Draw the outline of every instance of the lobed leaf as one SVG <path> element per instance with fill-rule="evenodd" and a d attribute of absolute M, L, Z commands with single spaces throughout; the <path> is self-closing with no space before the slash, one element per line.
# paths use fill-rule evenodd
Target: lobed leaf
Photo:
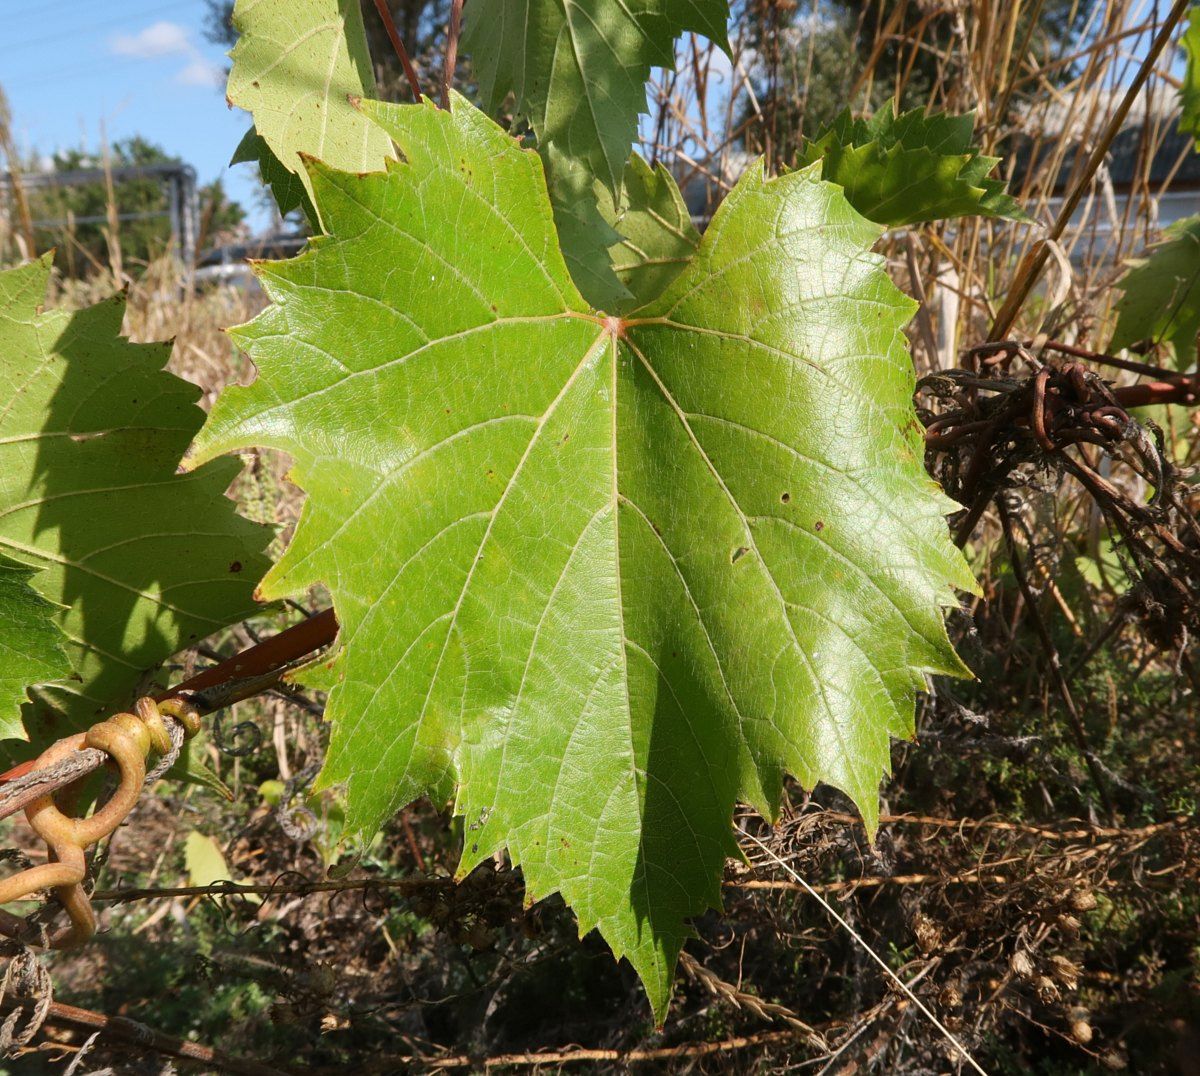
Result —
<path fill-rule="evenodd" d="M 227 89 L 229 103 L 252 113 L 256 133 L 280 165 L 298 176 L 310 197 L 309 177 L 301 164 L 300 154 L 318 157 L 332 166 L 351 171 L 380 169 L 393 152 L 386 135 L 354 109 L 351 100 L 374 91 L 374 78 L 358 0 L 236 0 L 231 19 L 240 36 L 230 55 L 232 62 Z M 292 203 L 292 192 L 271 182 L 277 197 L 284 192 L 284 202 Z M 238 153 L 254 152 L 261 163 L 261 151 L 244 143 Z"/>
<path fill-rule="evenodd" d="M 619 234 L 612 265 L 616 276 L 632 296 L 634 306 L 643 305 L 658 297 L 688 264 L 700 242 L 700 237 L 674 178 L 660 162 L 653 170 L 638 153 L 634 153 L 628 163 L 617 204 L 610 218 L 611 227 Z M 601 210 L 608 208 L 601 202 Z"/>
<path fill-rule="evenodd" d="M 812 168 L 770 181 L 754 167 L 729 195 L 688 264 L 655 302 L 624 318 L 592 311 L 573 285 L 559 247 L 540 160 L 458 97 L 452 111 L 363 103 L 401 149 L 404 161 L 363 177 L 311 163 L 312 190 L 328 232 L 297 258 L 258 268 L 273 305 L 235 335 L 256 362 L 258 381 L 223 393 L 196 445 L 197 461 L 251 444 L 288 451 L 307 501 L 292 543 L 262 585 L 272 598 L 327 584 L 342 628 L 328 711 L 334 731 L 320 786 L 348 785 L 348 828 L 368 833 L 414 797 L 454 798 L 466 832 L 460 875 L 504 847 L 523 872 L 530 900 L 556 892 L 638 970 L 661 1019 L 689 919 L 719 902 L 722 863 L 738 849 L 729 823 L 739 800 L 773 815 L 785 772 L 845 789 L 874 828 L 891 735 L 912 735 L 914 697 L 926 671 L 963 672 L 946 636 L 941 609 L 973 581 L 942 517 L 952 506 L 926 474 L 903 327 L 913 311 L 869 249 L 880 233 Z"/>
<path fill-rule="evenodd" d="M 1197 336 L 1200 331 L 1200 215 L 1177 221 L 1167 230 L 1165 239 L 1150 249 L 1147 257 L 1134 261 L 1114 286 L 1124 293 L 1116 305 L 1118 320 L 1109 347 L 1118 350 L 1140 344 L 1165 344 L 1172 350 L 1177 368 L 1183 371 L 1193 365 L 1197 356 Z"/>
<path fill-rule="evenodd" d="M 674 66 L 674 40 L 686 30 L 700 33 L 729 51 L 727 40 L 728 0 L 481 0 L 474 0 L 464 8 L 463 47 L 471 54 L 472 70 L 488 108 L 496 112 L 510 92 L 515 96 L 515 119 L 526 119 L 541 143 L 553 142 L 562 154 L 583 163 L 591 174 L 601 177 L 615 196 L 636 135 L 638 114 L 646 111 L 646 83 L 654 66 Z"/>
<path fill-rule="evenodd" d="M 133 344 L 119 335 L 126 304 L 123 294 L 80 311 L 41 311 L 53 256 L 0 273 L 0 473 L 0 554 L 37 571 L 29 584 L 56 609 L 55 620 L 65 635 L 76 674 L 41 693 L 78 726 L 114 702 L 125 703 L 142 680 L 170 655 L 255 611 L 253 590 L 267 563 L 261 554 L 270 532 L 239 517 L 224 492 L 240 470 L 236 460 L 223 461 L 190 475 L 177 475 L 177 464 L 204 417 L 196 403 L 200 390 L 164 370 L 170 344 Z"/>
<path fill-rule="evenodd" d="M 653 170 L 637 152 L 630 157 L 615 204 L 603 180 L 594 179 L 581 163 L 561 154 L 552 143 L 540 148 L 558 237 L 572 279 L 584 299 L 595 308 L 618 312 L 638 307 L 657 297 L 687 264 L 701 239 L 674 178 L 660 163 Z"/>
<path fill-rule="evenodd" d="M 897 115 L 893 104 L 887 104 L 870 119 L 852 119 L 848 109 L 816 139 L 806 141 L 799 157 L 802 164 L 821 162 L 823 177 L 842 186 L 850 203 L 868 219 L 890 227 L 974 215 L 1029 220 L 1015 200 L 1005 192 L 1003 182 L 986 178 L 1000 159 L 983 155 L 971 146 L 975 113 L 926 115 L 919 109 Z"/>

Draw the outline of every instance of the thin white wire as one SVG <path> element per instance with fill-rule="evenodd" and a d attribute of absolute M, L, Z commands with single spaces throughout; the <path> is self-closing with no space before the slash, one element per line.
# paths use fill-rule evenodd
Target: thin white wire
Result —
<path fill-rule="evenodd" d="M 743 835 L 756 844 L 781 868 L 823 906 L 828 913 L 835 919 L 879 966 L 890 980 L 904 993 L 958 1051 L 969 1065 L 982 1076 L 989 1076 L 956 1037 L 943 1025 L 932 1011 L 924 1005 L 916 995 L 823 896 L 754 834 L 743 831 Z"/>

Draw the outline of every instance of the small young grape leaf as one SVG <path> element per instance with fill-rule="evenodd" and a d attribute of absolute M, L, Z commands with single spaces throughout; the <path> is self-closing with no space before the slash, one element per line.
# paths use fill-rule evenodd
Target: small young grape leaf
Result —
<path fill-rule="evenodd" d="M 619 235 L 619 242 L 613 253 L 613 266 L 617 277 L 633 296 L 633 306 L 642 305 L 658 297 L 689 263 L 701 239 L 674 178 L 660 162 L 653 170 L 639 154 L 634 153 L 627 165 L 617 206 L 610 216 L 603 200 L 599 206 Z"/>
<path fill-rule="evenodd" d="M 1181 114 L 1179 120 L 1179 130 L 1192 134 L 1200 143 L 1200 5 L 1192 7 L 1188 14 L 1188 23 L 1180 42 L 1186 57 L 1185 69 L 1180 91 Z"/>
<path fill-rule="evenodd" d="M 941 609 L 974 582 L 942 518 L 952 505 L 926 474 L 903 326 L 913 311 L 869 249 L 881 233 L 812 169 L 770 180 L 754 166 L 726 199 L 687 267 L 657 301 L 624 319 L 593 312 L 574 289 L 558 245 L 540 160 L 457 96 L 450 113 L 427 106 L 362 104 L 399 144 L 404 161 L 361 177 L 309 162 L 316 203 L 328 230 L 297 258 L 258 267 L 273 306 L 235 334 L 259 369 L 256 382 L 224 392 L 196 444 L 198 462 L 250 444 L 288 451 L 307 500 L 292 543 L 262 584 L 269 597 L 327 584 L 342 626 L 336 683 L 328 698 L 333 738 L 319 786 L 348 785 L 348 830 L 369 833 L 414 796 L 453 797 L 466 834 L 460 874 L 506 846 L 533 900 L 556 892 L 638 970 L 661 1019 L 689 919 L 719 902 L 723 861 L 738 852 L 729 821 L 738 800 L 774 814 L 785 772 L 845 789 L 873 831 L 891 735 L 909 736 L 923 671 L 964 672 L 946 636 Z"/>
<path fill-rule="evenodd" d="M 177 463 L 204 418 L 196 403 L 200 390 L 164 370 L 170 344 L 134 344 L 119 336 L 126 305 L 122 294 L 83 310 L 40 310 L 52 266 L 50 256 L 0 273 L 0 433 L 0 554 L 37 570 L 29 584 L 57 608 L 55 618 L 65 635 L 77 676 L 38 693 L 76 727 L 113 702 L 125 703 L 148 671 L 193 642 L 251 614 L 257 607 L 251 593 L 267 565 L 260 552 L 271 537 L 268 529 L 241 519 L 223 493 L 240 470 L 237 460 L 227 460 L 190 475 L 176 475 Z M 48 724 L 28 732 L 50 732 Z"/>
<path fill-rule="evenodd" d="M 378 169 L 393 151 L 385 133 L 355 110 L 349 100 L 374 91 L 374 78 L 358 0 L 236 0 L 231 19 L 240 36 L 230 55 L 232 62 L 227 89 L 228 102 L 252 113 L 255 129 L 282 167 L 296 173 L 310 196 L 308 176 L 298 154 L 314 155 L 335 167 L 351 171 Z"/>
<path fill-rule="evenodd" d="M 190 831 L 184 843 L 184 864 L 187 872 L 189 885 L 207 887 L 234 881 L 221 845 L 211 837 L 198 831 Z M 263 899 L 259 894 L 243 893 L 237 898 L 253 904 L 261 904 Z M 219 904 L 223 898 L 218 894 L 213 897 Z"/>
<path fill-rule="evenodd" d="M 64 647 L 66 640 L 54 620 L 57 609 L 33 590 L 28 582 L 34 571 L 0 555 L 0 740 L 23 736 L 20 709 L 28 701 L 27 688 L 68 678 L 71 667 Z"/>
<path fill-rule="evenodd" d="M 474 0 L 464 8 L 463 47 L 471 54 L 472 70 L 488 108 L 497 111 L 510 91 L 515 95 L 515 118 L 527 120 L 542 143 L 553 142 L 561 153 L 584 163 L 590 173 L 601 177 L 615 196 L 637 132 L 637 116 L 646 110 L 646 84 L 652 68 L 674 66 L 674 40 L 685 31 L 696 31 L 729 51 L 727 38 L 728 0 L 590 0 L 568 3 L 555 0 Z"/>
<path fill-rule="evenodd" d="M 799 158 L 802 165 L 821 161 L 823 177 L 842 186 L 851 205 L 869 219 L 889 227 L 975 215 L 1023 220 L 1029 219 L 1014 199 L 1005 192 L 1003 181 L 985 178 L 1001 159 L 982 155 L 971 147 L 975 113 L 925 115 L 921 108 L 897 115 L 893 105 L 887 104 L 870 119 L 853 119 L 846 110 L 818 138 L 806 141 Z"/>
<path fill-rule="evenodd" d="M 188 884 L 194 886 L 208 886 L 218 882 L 232 881 L 232 876 L 220 845 L 211 837 L 194 830 L 187 835 L 184 846 L 184 859 L 188 877 Z"/>
<path fill-rule="evenodd" d="M 270 188 L 281 218 L 299 207 L 312 227 L 318 227 L 319 223 L 303 182 L 299 175 L 285 167 L 256 129 L 252 126 L 239 144 L 231 160 L 230 164 L 251 163 L 257 164 L 261 181 Z"/>
<path fill-rule="evenodd" d="M 1115 286 L 1124 293 L 1116 305 L 1118 319 L 1109 348 L 1117 350 L 1145 342 L 1170 345 L 1178 369 L 1185 370 L 1195 362 L 1197 354 L 1197 336 L 1200 331 L 1200 215 L 1177 221 L 1167 229 L 1165 239 L 1151 248 L 1145 258 L 1133 261 Z"/>

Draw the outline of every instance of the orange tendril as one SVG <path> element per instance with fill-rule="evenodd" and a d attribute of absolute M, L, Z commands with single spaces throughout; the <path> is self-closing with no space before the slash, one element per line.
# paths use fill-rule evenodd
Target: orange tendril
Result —
<path fill-rule="evenodd" d="M 0 905 L 26 899 L 41 890 L 52 890 L 66 910 L 71 924 L 50 939 L 49 946 L 55 949 L 71 948 L 88 940 L 96 931 L 96 918 L 83 883 L 87 873 L 86 849 L 114 832 L 136 804 L 146 778 L 146 760 L 150 754 L 167 755 L 174 747 L 164 715 L 178 721 L 185 739 L 195 735 L 200 726 L 200 714 L 187 700 L 175 697 L 159 703 L 148 697 L 137 700 L 133 713 L 117 713 L 83 733 L 55 742 L 37 759 L 36 768 L 51 768 L 82 748 L 93 748 L 105 752 L 117 765 L 120 784 L 108 800 L 87 818 L 72 817 L 50 793 L 29 804 L 24 811 L 31 827 L 48 846 L 50 860 L 0 881 Z M 74 799 L 75 785 L 59 797 L 63 802 Z"/>

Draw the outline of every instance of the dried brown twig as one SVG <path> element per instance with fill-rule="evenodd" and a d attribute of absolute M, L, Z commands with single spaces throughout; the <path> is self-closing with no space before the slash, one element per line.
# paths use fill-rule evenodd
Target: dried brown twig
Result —
<path fill-rule="evenodd" d="M 164 1034 L 140 1022 L 124 1017 L 112 1017 L 83 1008 L 52 1001 L 47 1007 L 46 1022 L 75 1030 L 98 1034 L 98 1043 L 105 1045 L 116 1043 L 125 1047 L 151 1051 L 165 1056 L 198 1063 L 239 1076 L 287 1076 L 287 1071 L 255 1061 L 234 1056 L 215 1048 Z M 10 995 L 0 999 L 0 1012 L 10 1013 L 28 1003 L 22 997 Z"/>

